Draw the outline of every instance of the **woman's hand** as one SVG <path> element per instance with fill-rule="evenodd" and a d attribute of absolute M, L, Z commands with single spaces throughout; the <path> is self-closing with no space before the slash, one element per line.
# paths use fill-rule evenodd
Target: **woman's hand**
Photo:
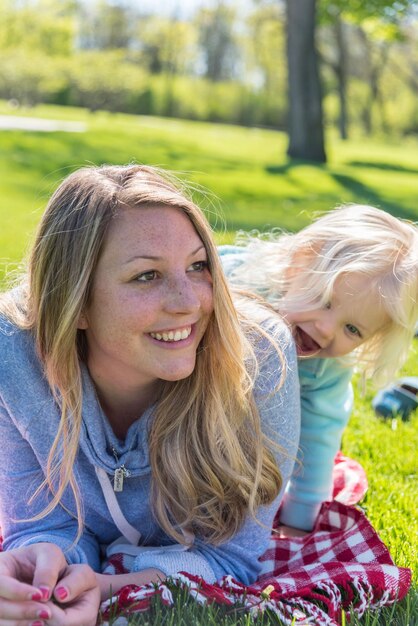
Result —
<path fill-rule="evenodd" d="M 100 593 L 95 573 L 88 565 L 67 565 L 62 550 L 53 544 L 40 543 L 0 553 L 0 626 L 11 626 L 29 624 L 35 622 L 39 625 L 47 622 L 49 626 L 95 626 L 100 602 Z"/>
<path fill-rule="evenodd" d="M 49 626 L 96 626 L 100 602 L 100 591 L 95 573 L 88 565 L 80 564 L 67 566 L 53 589 L 53 597 L 55 602 L 47 604 L 51 610 L 51 619 L 47 622 Z"/>

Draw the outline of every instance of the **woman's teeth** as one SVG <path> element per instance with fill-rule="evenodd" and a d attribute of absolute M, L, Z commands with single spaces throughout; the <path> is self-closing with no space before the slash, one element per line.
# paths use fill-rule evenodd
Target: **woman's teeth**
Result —
<path fill-rule="evenodd" d="M 174 342 L 182 340 L 187 339 L 191 332 L 191 327 L 181 330 L 172 331 L 160 333 L 156 332 L 156 333 L 150 332 L 150 336 L 160 341 L 170 342 Z"/>

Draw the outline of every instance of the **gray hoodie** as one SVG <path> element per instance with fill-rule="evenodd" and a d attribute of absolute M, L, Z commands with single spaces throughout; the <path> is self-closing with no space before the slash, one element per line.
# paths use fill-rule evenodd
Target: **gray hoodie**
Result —
<path fill-rule="evenodd" d="M 60 412 L 43 373 L 42 365 L 35 352 L 32 333 L 18 329 L 5 318 L 0 317 L 0 520 L 6 550 L 40 542 L 53 542 L 64 550 L 69 563 L 89 563 L 95 571 L 100 571 L 104 550 L 122 535 L 141 546 L 155 546 L 158 550 L 144 550 L 136 560 L 135 571 L 154 566 L 169 576 L 183 570 L 201 576 L 210 583 L 228 573 L 245 584 L 253 583 L 261 569 L 258 560 L 268 546 L 271 526 L 293 467 L 299 438 L 300 420 L 299 394 L 295 348 L 287 328 L 277 320 L 269 322 L 279 333 L 279 339 L 287 365 L 285 383 L 276 389 L 282 367 L 278 356 L 266 340 L 257 343 L 260 369 L 254 394 L 260 413 L 263 431 L 284 448 L 275 455 L 283 477 L 283 489 L 273 504 L 258 509 L 258 523 L 249 517 L 233 538 L 220 546 L 210 545 L 197 536 L 190 547 L 173 549 L 173 540 L 160 528 L 153 515 L 150 500 L 151 469 L 149 463 L 147 435 L 153 416 L 153 407 L 146 411 L 130 428 L 123 443 L 116 438 L 98 402 L 93 384 L 86 367 L 82 365 L 83 383 L 83 422 L 74 471 L 83 506 L 85 527 L 81 539 L 72 546 L 77 530 L 74 500 L 68 488 L 61 504 L 47 516 L 35 522 L 24 521 L 40 512 L 51 496 L 45 491 L 31 502 L 30 497 L 45 477 L 47 458 L 58 428 Z M 115 493 L 113 487 L 115 471 L 123 466 L 125 470 L 123 490 Z"/>

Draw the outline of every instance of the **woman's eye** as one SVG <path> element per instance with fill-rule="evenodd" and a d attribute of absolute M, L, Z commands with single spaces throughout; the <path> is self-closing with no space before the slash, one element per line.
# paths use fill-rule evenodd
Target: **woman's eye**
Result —
<path fill-rule="evenodd" d="M 355 326 L 351 324 L 347 324 L 346 327 L 349 333 L 356 336 L 361 337 L 361 334 L 359 330 Z"/>
<path fill-rule="evenodd" d="M 327 310 L 331 309 L 331 303 L 330 301 L 326 303 L 324 307 Z"/>
<path fill-rule="evenodd" d="M 188 270 L 189 271 L 198 272 L 202 272 L 206 269 L 208 268 L 208 262 L 206 261 L 199 261 L 192 264 L 191 265 Z"/>
<path fill-rule="evenodd" d="M 152 270 L 142 273 L 135 278 L 136 281 L 141 282 L 150 282 L 156 279 L 157 277 L 157 273 L 155 270 Z"/>

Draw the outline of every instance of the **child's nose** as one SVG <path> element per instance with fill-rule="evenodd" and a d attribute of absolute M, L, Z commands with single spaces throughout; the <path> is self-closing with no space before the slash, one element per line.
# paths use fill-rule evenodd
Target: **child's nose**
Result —
<path fill-rule="evenodd" d="M 332 340 L 335 334 L 336 326 L 336 322 L 334 316 L 330 312 L 326 311 L 324 315 L 318 320 L 316 325 L 318 331 L 324 339 L 328 341 Z"/>

